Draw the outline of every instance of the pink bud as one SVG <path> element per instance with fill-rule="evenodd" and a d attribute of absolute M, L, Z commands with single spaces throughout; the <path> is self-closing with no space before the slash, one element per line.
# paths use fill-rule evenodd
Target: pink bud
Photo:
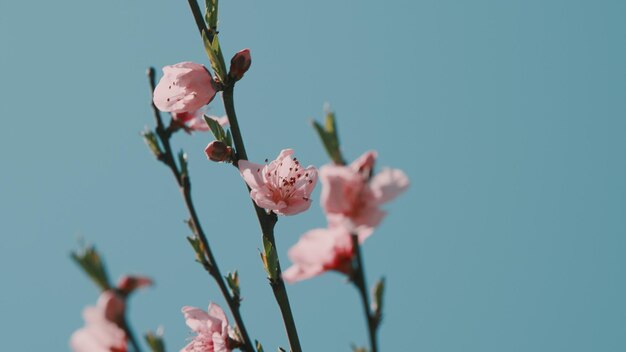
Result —
<path fill-rule="evenodd" d="M 149 278 L 141 276 L 136 276 L 124 275 L 119 279 L 117 286 L 119 290 L 123 295 L 127 295 L 137 289 L 147 287 L 153 285 L 153 281 Z"/>
<path fill-rule="evenodd" d="M 243 49 L 234 55 L 232 59 L 231 58 L 231 63 L 229 75 L 232 79 L 236 81 L 240 80 L 247 71 L 251 65 L 251 58 L 249 49 Z"/>
<path fill-rule="evenodd" d="M 214 141 L 209 143 L 205 149 L 205 153 L 209 160 L 217 162 L 231 161 L 232 152 L 232 148 L 228 146 L 224 143 L 220 141 Z"/>

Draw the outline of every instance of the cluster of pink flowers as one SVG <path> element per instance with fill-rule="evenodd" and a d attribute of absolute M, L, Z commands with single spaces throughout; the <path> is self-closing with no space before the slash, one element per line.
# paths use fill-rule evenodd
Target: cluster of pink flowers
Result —
<path fill-rule="evenodd" d="M 315 229 L 308 232 L 287 253 L 294 264 L 283 273 L 283 278 L 290 283 L 303 280 L 330 270 L 336 271 L 349 275 L 352 268 L 353 245 L 351 235 L 356 233 L 361 244 L 373 232 L 375 227 L 379 225 L 386 214 L 379 206 L 392 200 L 407 189 L 409 184 L 408 178 L 400 169 L 385 169 L 377 174 L 372 175 L 377 155 L 373 152 L 367 152 L 348 166 L 338 165 L 325 165 L 320 170 L 320 177 L 322 185 L 321 205 L 326 215 L 328 223 L 328 229 Z"/>
<path fill-rule="evenodd" d="M 126 333 L 122 327 L 126 307 L 125 298 L 136 289 L 151 285 L 152 281 L 148 278 L 136 276 L 123 276 L 119 281 L 116 289 L 112 289 L 102 292 L 95 306 L 85 308 L 83 312 L 83 317 L 85 321 L 85 326 L 74 333 L 70 340 L 70 346 L 74 352 L 127 352 L 127 337 Z"/>
<path fill-rule="evenodd" d="M 192 331 L 197 333 L 185 348 L 181 349 L 181 352 L 229 352 L 232 350 L 231 345 L 234 340 L 234 331 L 230 326 L 224 311 L 218 305 L 211 303 L 208 308 L 208 313 L 198 308 L 186 306 L 182 308 L 186 323 Z"/>

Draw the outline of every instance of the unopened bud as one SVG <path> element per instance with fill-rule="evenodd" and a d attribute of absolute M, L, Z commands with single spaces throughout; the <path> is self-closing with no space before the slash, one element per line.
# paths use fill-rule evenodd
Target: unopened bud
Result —
<path fill-rule="evenodd" d="M 230 71 L 229 74 L 230 78 L 236 81 L 240 80 L 247 71 L 251 65 L 251 58 L 249 49 L 243 49 L 234 55 L 231 61 Z"/>
<path fill-rule="evenodd" d="M 128 295 L 137 289 L 152 286 L 154 282 L 150 278 L 141 276 L 134 276 L 124 275 L 119 279 L 117 286 L 118 290 L 124 295 Z"/>
<path fill-rule="evenodd" d="M 219 141 L 213 141 L 209 143 L 205 149 L 205 154 L 209 160 L 217 162 L 221 162 L 230 161 L 232 156 L 232 148 L 227 145 L 223 142 Z"/>

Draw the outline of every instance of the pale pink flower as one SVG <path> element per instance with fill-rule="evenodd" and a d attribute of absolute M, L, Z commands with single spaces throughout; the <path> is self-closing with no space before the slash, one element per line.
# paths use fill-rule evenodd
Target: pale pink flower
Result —
<path fill-rule="evenodd" d="M 150 278 L 142 276 L 124 275 L 118 281 L 117 288 L 119 289 L 120 293 L 126 296 L 127 295 L 138 289 L 148 287 L 153 285 L 153 281 Z"/>
<path fill-rule="evenodd" d="M 109 290 L 101 294 L 95 307 L 86 307 L 83 312 L 83 317 L 85 321 L 85 326 L 77 331 L 71 336 L 70 345 L 74 352 L 127 352 L 127 337 L 123 329 L 120 328 L 125 310 L 125 303 L 123 299 L 114 292 Z"/>
<path fill-rule="evenodd" d="M 331 227 L 340 226 L 354 233 L 358 233 L 361 242 L 371 234 L 376 227 L 382 220 L 387 213 L 379 209 L 380 205 L 392 200 L 408 188 L 409 181 L 404 172 L 398 169 L 385 169 L 375 175 L 371 175 L 376 157 L 376 152 L 367 152 L 349 166 L 325 165 L 320 170 L 320 177 L 322 185 L 321 204 Z"/>
<path fill-rule="evenodd" d="M 239 160 L 239 170 L 245 181 L 251 189 L 250 196 L 259 207 L 271 210 L 280 215 L 293 215 L 307 210 L 311 204 L 310 196 L 317 182 L 317 169 L 311 165 L 304 169 L 298 160 L 293 157 L 293 150 L 286 149 L 281 151 L 277 159 L 266 165 L 255 164 L 245 160 Z"/>
<path fill-rule="evenodd" d="M 208 313 L 198 308 L 186 306 L 181 309 L 186 320 L 186 324 L 197 334 L 189 344 L 180 351 L 182 352 L 230 352 L 229 339 L 234 333 L 228 322 L 227 318 L 224 312 L 218 305 L 211 303 L 208 308 Z"/>
<path fill-rule="evenodd" d="M 288 255 L 293 264 L 292 266 L 283 272 L 283 279 L 288 282 L 291 283 L 307 279 L 327 271 L 332 270 L 350 275 L 352 270 L 353 246 L 351 235 L 345 228 L 339 227 L 327 229 L 314 229 L 304 234 L 294 246 L 289 250 Z"/>
<path fill-rule="evenodd" d="M 204 66 L 193 62 L 183 62 L 173 65 L 163 67 L 163 75 L 155 89 L 153 99 L 155 105 L 159 110 L 174 113 L 189 112 L 193 112 L 210 103 L 216 94 L 216 90 L 214 82 L 210 74 Z"/>

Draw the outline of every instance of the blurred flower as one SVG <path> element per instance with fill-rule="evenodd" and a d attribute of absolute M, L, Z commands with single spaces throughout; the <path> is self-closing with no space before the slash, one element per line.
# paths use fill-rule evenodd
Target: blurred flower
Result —
<path fill-rule="evenodd" d="M 181 127 L 185 129 L 189 132 L 194 131 L 209 131 L 209 127 L 204 119 L 204 109 L 198 109 L 198 110 L 190 112 L 172 113 L 172 117 L 173 121 L 177 123 Z M 206 116 L 216 121 L 223 127 L 228 126 L 228 119 L 226 115 L 220 117 L 210 115 Z"/>
<path fill-rule="evenodd" d="M 131 293 L 137 289 L 148 287 L 153 285 L 153 281 L 148 277 L 140 276 L 124 275 L 119 279 L 117 286 L 120 293 L 125 296 Z"/>
<path fill-rule="evenodd" d="M 211 141 L 205 149 L 205 153 L 208 159 L 212 161 L 219 162 L 230 161 L 232 153 L 232 148 L 227 145 L 223 142 L 219 141 Z"/>
<path fill-rule="evenodd" d="M 83 312 L 83 317 L 85 321 L 85 326 L 77 331 L 71 336 L 70 345 L 74 352 L 127 352 L 127 337 L 123 329 L 120 328 L 123 318 L 125 307 L 125 302 L 121 297 L 111 290 L 107 290 L 101 294 L 95 307 L 86 307 Z"/>
<path fill-rule="evenodd" d="M 303 169 L 298 160 L 292 156 L 294 150 L 286 149 L 281 151 L 277 159 L 266 165 L 255 164 L 245 160 L 239 160 L 239 171 L 251 190 L 250 196 L 259 207 L 271 210 L 280 215 L 293 215 L 307 210 L 311 204 L 310 195 L 317 183 L 317 171 L 315 167 L 309 166 Z"/>
<path fill-rule="evenodd" d="M 186 306 L 181 309 L 186 320 L 186 324 L 197 334 L 189 344 L 180 351 L 182 352 L 227 352 L 231 351 L 229 344 L 230 335 L 234 335 L 234 332 L 228 323 L 227 317 L 224 312 L 218 305 L 211 303 L 208 308 L 208 313 L 198 308 Z"/>
<path fill-rule="evenodd" d="M 293 264 L 292 266 L 283 272 L 283 279 L 290 283 L 307 279 L 330 270 L 334 270 L 350 276 L 352 268 L 353 246 L 351 235 L 346 229 L 338 227 L 327 229 L 317 229 L 311 230 L 303 235 L 295 245 L 289 250 L 288 255 Z"/>
<path fill-rule="evenodd" d="M 210 103 L 216 94 L 216 89 L 212 77 L 204 66 L 193 62 L 184 62 L 173 65 L 163 67 L 163 75 L 155 89 L 153 99 L 155 105 L 159 110 L 174 113 L 189 112 L 193 112 Z"/>
<path fill-rule="evenodd" d="M 251 65 L 251 58 L 249 49 L 243 49 L 234 55 L 231 61 L 229 76 L 236 81 L 240 80 L 247 71 Z"/>
<path fill-rule="evenodd" d="M 372 172 L 376 157 L 376 152 L 367 152 L 348 166 L 326 165 L 320 169 L 320 177 L 322 185 L 321 204 L 331 227 L 341 226 L 351 233 L 358 233 L 361 242 L 372 233 L 374 229 L 382 220 L 386 213 L 379 209 L 379 206 L 393 199 L 406 190 L 409 184 L 408 178 L 403 171 L 396 169 L 385 169 L 372 177 Z"/>

